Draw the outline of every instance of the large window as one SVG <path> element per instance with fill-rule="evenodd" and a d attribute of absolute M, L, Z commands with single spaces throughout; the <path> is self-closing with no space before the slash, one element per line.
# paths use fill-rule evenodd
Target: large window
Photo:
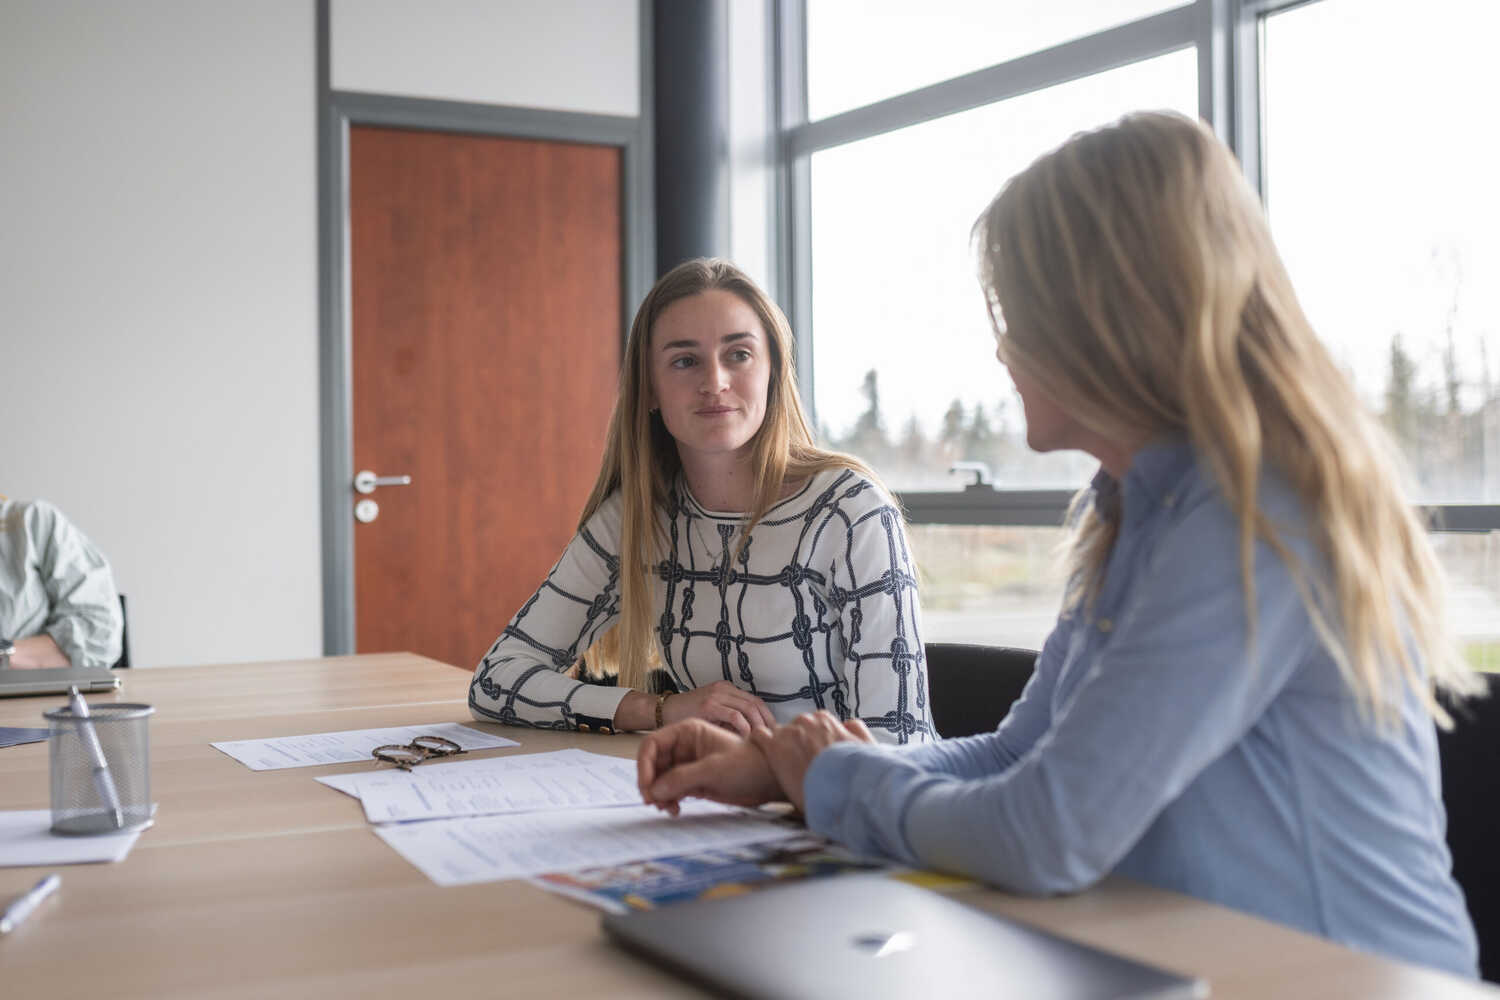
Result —
<path fill-rule="evenodd" d="M 1062 528 L 922 523 L 909 526 L 909 539 L 919 574 L 925 641 L 1005 645 L 1039 649 L 1057 618 L 1063 587 L 1058 551 L 1063 538 Z"/>
<path fill-rule="evenodd" d="M 1366 406 L 1381 416 L 1406 456 L 1419 500 L 1429 503 L 1494 504 L 1500 501 L 1500 189 L 1495 182 L 1500 140 L 1484 123 L 1497 90 L 1491 43 L 1500 29 L 1500 5 L 1462 0 L 1427 0 L 1417 8 L 1400 0 L 1323 0 L 1266 15 L 1261 23 L 1261 184 L 1274 234 L 1310 320 L 1353 380 Z M 1436 548 L 1448 574 L 1452 622 L 1475 666 L 1500 671 L 1500 533 L 1436 535 Z"/>
<path fill-rule="evenodd" d="M 781 298 L 790 306 L 809 403 L 825 440 L 870 459 L 907 503 L 928 611 L 928 639 L 1037 645 L 1057 608 L 1056 547 L 1064 504 L 1094 468 L 1083 456 L 1034 456 L 1025 448 L 1019 403 L 996 362 L 968 238 L 970 224 L 1005 180 L 1069 135 L 1143 107 L 1201 113 L 1230 144 L 1267 202 L 1271 225 L 1308 314 L 1372 410 L 1385 420 L 1413 466 L 1417 496 L 1444 529 L 1433 538 L 1453 586 L 1452 614 L 1475 665 L 1500 669 L 1500 284 L 1500 187 L 1492 180 L 1500 142 L 1489 127 L 1494 74 L 1487 47 L 1500 29 L 1500 5 L 1462 0 L 1200 0 L 1184 5 L 1162 0 L 782 0 L 783 260 Z M 949 474 L 956 463 L 987 465 L 991 483 L 976 487 L 972 468 Z"/>
<path fill-rule="evenodd" d="M 807 117 L 816 120 L 1083 37 L 1181 4 L 1181 0 L 922 0 L 807 0 Z"/>
<path fill-rule="evenodd" d="M 1086 481 L 1095 464 L 1077 452 L 1038 455 L 1025 447 L 1019 401 L 999 363 L 969 241 L 969 228 L 1006 179 L 1070 135 L 1140 107 L 1165 107 L 1196 113 L 1196 62 L 1192 50 L 1184 50 L 816 153 L 811 156 L 812 338 L 816 413 L 825 439 L 872 462 L 894 490 L 955 489 L 963 483 L 948 471 L 958 459 L 989 464 L 996 483 L 1008 487 L 1074 487 Z"/>
<path fill-rule="evenodd" d="M 1263 187 L 1275 237 L 1311 321 L 1352 377 L 1366 404 L 1383 417 L 1407 454 L 1424 501 L 1500 503 L 1500 142 L 1491 124 L 1500 92 L 1491 50 L 1500 26 L 1500 5 L 1462 0 L 1427 0 L 1416 8 L 1400 0 L 1325 0 L 1268 16 L 1263 23 Z"/>

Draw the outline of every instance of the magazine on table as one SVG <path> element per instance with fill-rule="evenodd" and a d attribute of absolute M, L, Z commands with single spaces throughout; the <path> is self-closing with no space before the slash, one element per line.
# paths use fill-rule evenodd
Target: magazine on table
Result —
<path fill-rule="evenodd" d="M 906 872 L 879 861 L 859 857 L 818 836 L 810 834 L 777 841 L 541 875 L 530 881 L 542 888 L 570 897 L 609 912 L 646 910 L 683 901 L 738 895 L 781 882 L 860 871 Z"/>

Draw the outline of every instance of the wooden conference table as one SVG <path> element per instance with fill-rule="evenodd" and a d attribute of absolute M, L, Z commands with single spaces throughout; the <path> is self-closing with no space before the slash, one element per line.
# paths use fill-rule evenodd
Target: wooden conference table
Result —
<path fill-rule="evenodd" d="M 372 834 L 356 801 L 311 780 L 316 775 L 368 768 L 359 764 L 254 772 L 209 746 L 210 742 L 470 719 L 465 705 L 467 673 L 418 655 L 401 653 L 256 664 L 130 671 L 119 694 L 89 699 L 152 703 L 152 787 L 159 815 L 123 863 L 65 867 L 60 891 L 0 944 L 0 979 L 6 997 L 342 997 L 438 1000 L 476 995 L 648 996 L 698 995 L 696 989 L 611 946 L 600 933 L 597 912 L 519 881 L 440 889 Z M 1036 901 L 981 888 L 957 890 L 963 901 L 1099 946 L 1210 980 L 1213 997 L 1500 997 L 1499 990 L 1360 953 L 1224 908 L 1115 877 L 1077 896 Z M 49 791 L 46 743 L 0 749 L 0 809 L 47 808 Z M 480 754 L 527 753 L 575 746 L 629 757 L 639 738 L 495 728 L 523 745 Z M 60 698 L 0 699 L 0 725 L 44 726 L 40 713 Z M 0 898 L 8 899 L 29 887 L 48 869 L 0 867 Z"/>

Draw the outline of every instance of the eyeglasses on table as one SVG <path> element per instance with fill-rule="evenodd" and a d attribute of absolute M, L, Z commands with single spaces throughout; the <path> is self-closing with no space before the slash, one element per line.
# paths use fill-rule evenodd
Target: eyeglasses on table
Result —
<path fill-rule="evenodd" d="M 375 759 L 393 764 L 405 771 L 410 771 L 414 767 L 429 759 L 459 755 L 467 752 L 457 743 L 444 737 L 429 735 L 419 735 L 408 744 L 390 744 L 377 747 L 371 753 Z"/>

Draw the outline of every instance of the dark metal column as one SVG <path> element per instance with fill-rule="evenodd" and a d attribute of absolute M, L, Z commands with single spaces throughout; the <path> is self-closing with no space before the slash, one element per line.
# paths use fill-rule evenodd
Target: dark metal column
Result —
<path fill-rule="evenodd" d="M 657 276 L 684 260 L 701 256 L 728 256 L 729 248 L 728 119 L 729 114 L 727 0 L 653 0 Z"/>

